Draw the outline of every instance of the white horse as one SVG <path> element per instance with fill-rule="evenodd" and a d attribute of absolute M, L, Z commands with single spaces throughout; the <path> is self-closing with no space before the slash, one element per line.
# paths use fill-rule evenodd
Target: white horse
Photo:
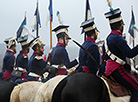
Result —
<path fill-rule="evenodd" d="M 44 85 L 42 84 L 44 83 L 35 81 L 31 81 L 29 82 L 25 82 L 21 84 L 20 84 L 14 88 L 11 94 L 10 101 L 11 102 L 34 102 L 34 98 L 36 95 L 36 93 L 38 89 L 41 85 Z"/>
<path fill-rule="evenodd" d="M 14 88 L 11 94 L 10 101 L 11 102 L 34 102 L 34 98 L 35 98 L 35 102 L 42 102 L 40 101 L 36 101 L 39 100 L 47 100 L 43 102 L 51 102 L 52 92 L 53 94 L 54 89 L 61 80 L 67 76 L 68 75 L 59 75 L 47 81 L 45 84 L 41 82 L 33 81 L 27 82 L 20 84 Z M 68 70 L 68 74 L 69 74 L 75 70 L 75 68 L 70 68 L 72 69 Z M 46 77 L 48 73 L 43 74 L 46 76 L 44 77 Z M 42 95 L 42 96 L 40 95 L 41 93 Z M 44 96 L 46 97 L 41 97 Z M 40 87 L 40 89 L 38 88 Z M 39 89 L 39 92 L 38 90 Z M 49 100 L 51 101 L 48 101 Z"/>
<path fill-rule="evenodd" d="M 67 76 L 68 75 L 59 75 L 57 76 L 52 78 L 42 85 L 40 86 L 37 92 L 35 97 L 34 102 L 51 102 L 53 92 L 55 88 L 61 80 Z"/>
<path fill-rule="evenodd" d="M 113 102 L 130 102 L 130 97 L 132 96 L 128 95 L 120 97 L 117 97 L 112 94 L 106 81 L 101 77 L 102 81 L 103 80 L 107 87 L 110 98 L 110 101 Z"/>

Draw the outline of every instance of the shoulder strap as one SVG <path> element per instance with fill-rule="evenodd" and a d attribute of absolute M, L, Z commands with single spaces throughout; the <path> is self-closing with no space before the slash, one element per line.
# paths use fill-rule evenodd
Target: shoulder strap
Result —
<path fill-rule="evenodd" d="M 47 64 L 51 65 L 51 62 L 50 64 L 51 60 L 51 54 L 54 48 L 54 46 L 50 51 L 48 55 L 47 62 Z"/>
<path fill-rule="evenodd" d="M 112 53 L 111 52 L 108 47 L 107 44 L 106 38 L 105 40 L 105 44 L 104 42 L 105 47 L 105 51 L 108 56 L 114 61 L 122 65 L 126 64 L 126 62 L 118 57 Z"/>

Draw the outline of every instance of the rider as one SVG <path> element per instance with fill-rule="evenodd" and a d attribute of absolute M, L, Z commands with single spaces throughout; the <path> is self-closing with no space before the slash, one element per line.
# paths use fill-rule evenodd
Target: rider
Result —
<path fill-rule="evenodd" d="M 100 55 L 98 47 L 95 43 L 96 38 L 97 40 L 98 31 L 96 27 L 94 22 L 94 18 L 90 19 L 86 21 L 82 22 L 81 27 L 83 27 L 84 31 L 87 36 L 86 39 L 82 45 L 86 50 L 90 52 L 90 53 L 96 61 L 96 64 L 95 62 L 92 58 L 88 55 L 87 54 L 83 49 L 80 49 L 79 54 L 79 68 L 78 66 L 77 71 L 82 71 L 83 69 L 83 71 L 88 73 L 92 73 L 96 75 L 96 74 L 98 70 L 98 66 L 96 65 L 97 62 L 100 66 Z"/>
<path fill-rule="evenodd" d="M 23 35 L 17 39 L 17 42 L 21 44 L 22 49 L 18 55 L 17 54 L 16 65 L 16 70 L 18 70 L 23 73 L 22 74 L 20 77 L 20 78 L 25 78 L 23 77 L 27 76 L 28 70 L 28 55 L 30 48 L 30 44 L 36 39 L 33 39 L 33 40 L 29 42 L 28 39 L 28 35 L 24 35 L 23 37 Z M 13 81 L 19 78 L 19 77 L 15 77 L 11 79 L 13 79 Z"/>
<path fill-rule="evenodd" d="M 23 74 L 21 78 L 25 78 L 23 77 L 27 76 L 28 66 L 28 60 L 29 46 L 28 48 L 29 42 L 27 41 L 28 39 L 28 35 L 24 35 L 26 36 L 22 36 L 16 40 L 21 44 L 22 49 L 18 55 L 17 54 L 16 66 L 22 73 L 23 71 Z"/>
<path fill-rule="evenodd" d="M 106 75 L 106 76 L 111 77 L 111 76 L 118 82 L 127 88 L 131 91 L 132 95 L 130 102 L 138 102 L 138 81 L 132 76 L 130 72 L 131 68 L 130 65 L 127 64 L 127 57 L 130 58 L 131 58 L 135 57 L 138 53 L 138 45 L 135 47 L 131 49 L 127 44 L 126 40 L 122 37 L 123 30 L 124 26 L 124 24 L 123 20 L 121 16 L 121 11 L 118 7 L 118 9 L 111 10 L 110 12 L 105 13 L 106 18 L 108 18 L 110 23 L 111 30 L 112 30 L 110 34 L 107 37 L 105 41 L 105 54 L 107 62 Z"/>
<path fill-rule="evenodd" d="M 54 47 L 50 55 L 50 58 L 49 57 L 48 60 L 50 59 L 50 66 L 51 65 L 59 70 L 58 71 L 56 74 L 53 75 L 51 74 L 48 75 L 47 80 L 48 80 L 56 75 L 62 74 L 64 74 L 62 75 L 67 74 L 66 69 L 69 69 L 73 67 L 78 64 L 78 63 L 77 59 L 76 59 L 72 61 L 70 61 L 68 54 L 68 52 L 66 50 L 66 46 L 68 45 L 69 39 L 71 39 L 68 34 L 68 29 L 66 29 L 70 26 L 60 25 L 54 29 L 52 30 L 55 31 L 57 38 L 58 42 L 56 46 L 57 47 Z"/>
<path fill-rule="evenodd" d="M 12 37 L 5 39 L 4 43 L 5 41 L 7 48 L 5 55 L 3 59 L 3 68 L 2 66 L 3 71 L 5 71 L 3 78 L 3 79 L 8 80 L 10 80 L 12 78 L 11 73 L 13 70 L 15 63 L 15 55 L 14 55 L 16 52 L 16 43 L 15 38 Z"/>
<path fill-rule="evenodd" d="M 43 78 L 43 74 L 45 71 L 46 63 L 43 59 L 42 56 L 44 52 L 44 48 L 45 44 L 42 43 L 39 39 L 38 37 L 34 42 L 30 45 L 34 51 L 32 56 L 30 58 L 28 64 L 29 69 L 27 70 L 29 70 L 29 74 L 24 78 L 23 78 L 21 82 L 32 81 L 36 81 L 41 80 L 42 76 Z"/>

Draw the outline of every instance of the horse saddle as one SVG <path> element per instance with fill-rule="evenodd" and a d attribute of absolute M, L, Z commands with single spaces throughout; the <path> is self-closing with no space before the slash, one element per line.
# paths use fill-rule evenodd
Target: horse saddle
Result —
<path fill-rule="evenodd" d="M 108 78 L 104 76 L 101 77 L 104 78 L 108 84 L 110 90 L 112 94 L 113 94 L 117 97 L 126 96 L 127 95 L 131 95 L 131 94 L 130 90 L 129 90 L 123 86 L 119 83 L 117 82 L 111 77 L 111 79 Z"/>

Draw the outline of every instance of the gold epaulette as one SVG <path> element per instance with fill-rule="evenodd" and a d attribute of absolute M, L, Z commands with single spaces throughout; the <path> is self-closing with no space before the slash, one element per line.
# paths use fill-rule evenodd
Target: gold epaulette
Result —
<path fill-rule="evenodd" d="M 22 57 L 27 58 L 27 55 L 25 54 L 22 55 L 24 56 Z"/>

